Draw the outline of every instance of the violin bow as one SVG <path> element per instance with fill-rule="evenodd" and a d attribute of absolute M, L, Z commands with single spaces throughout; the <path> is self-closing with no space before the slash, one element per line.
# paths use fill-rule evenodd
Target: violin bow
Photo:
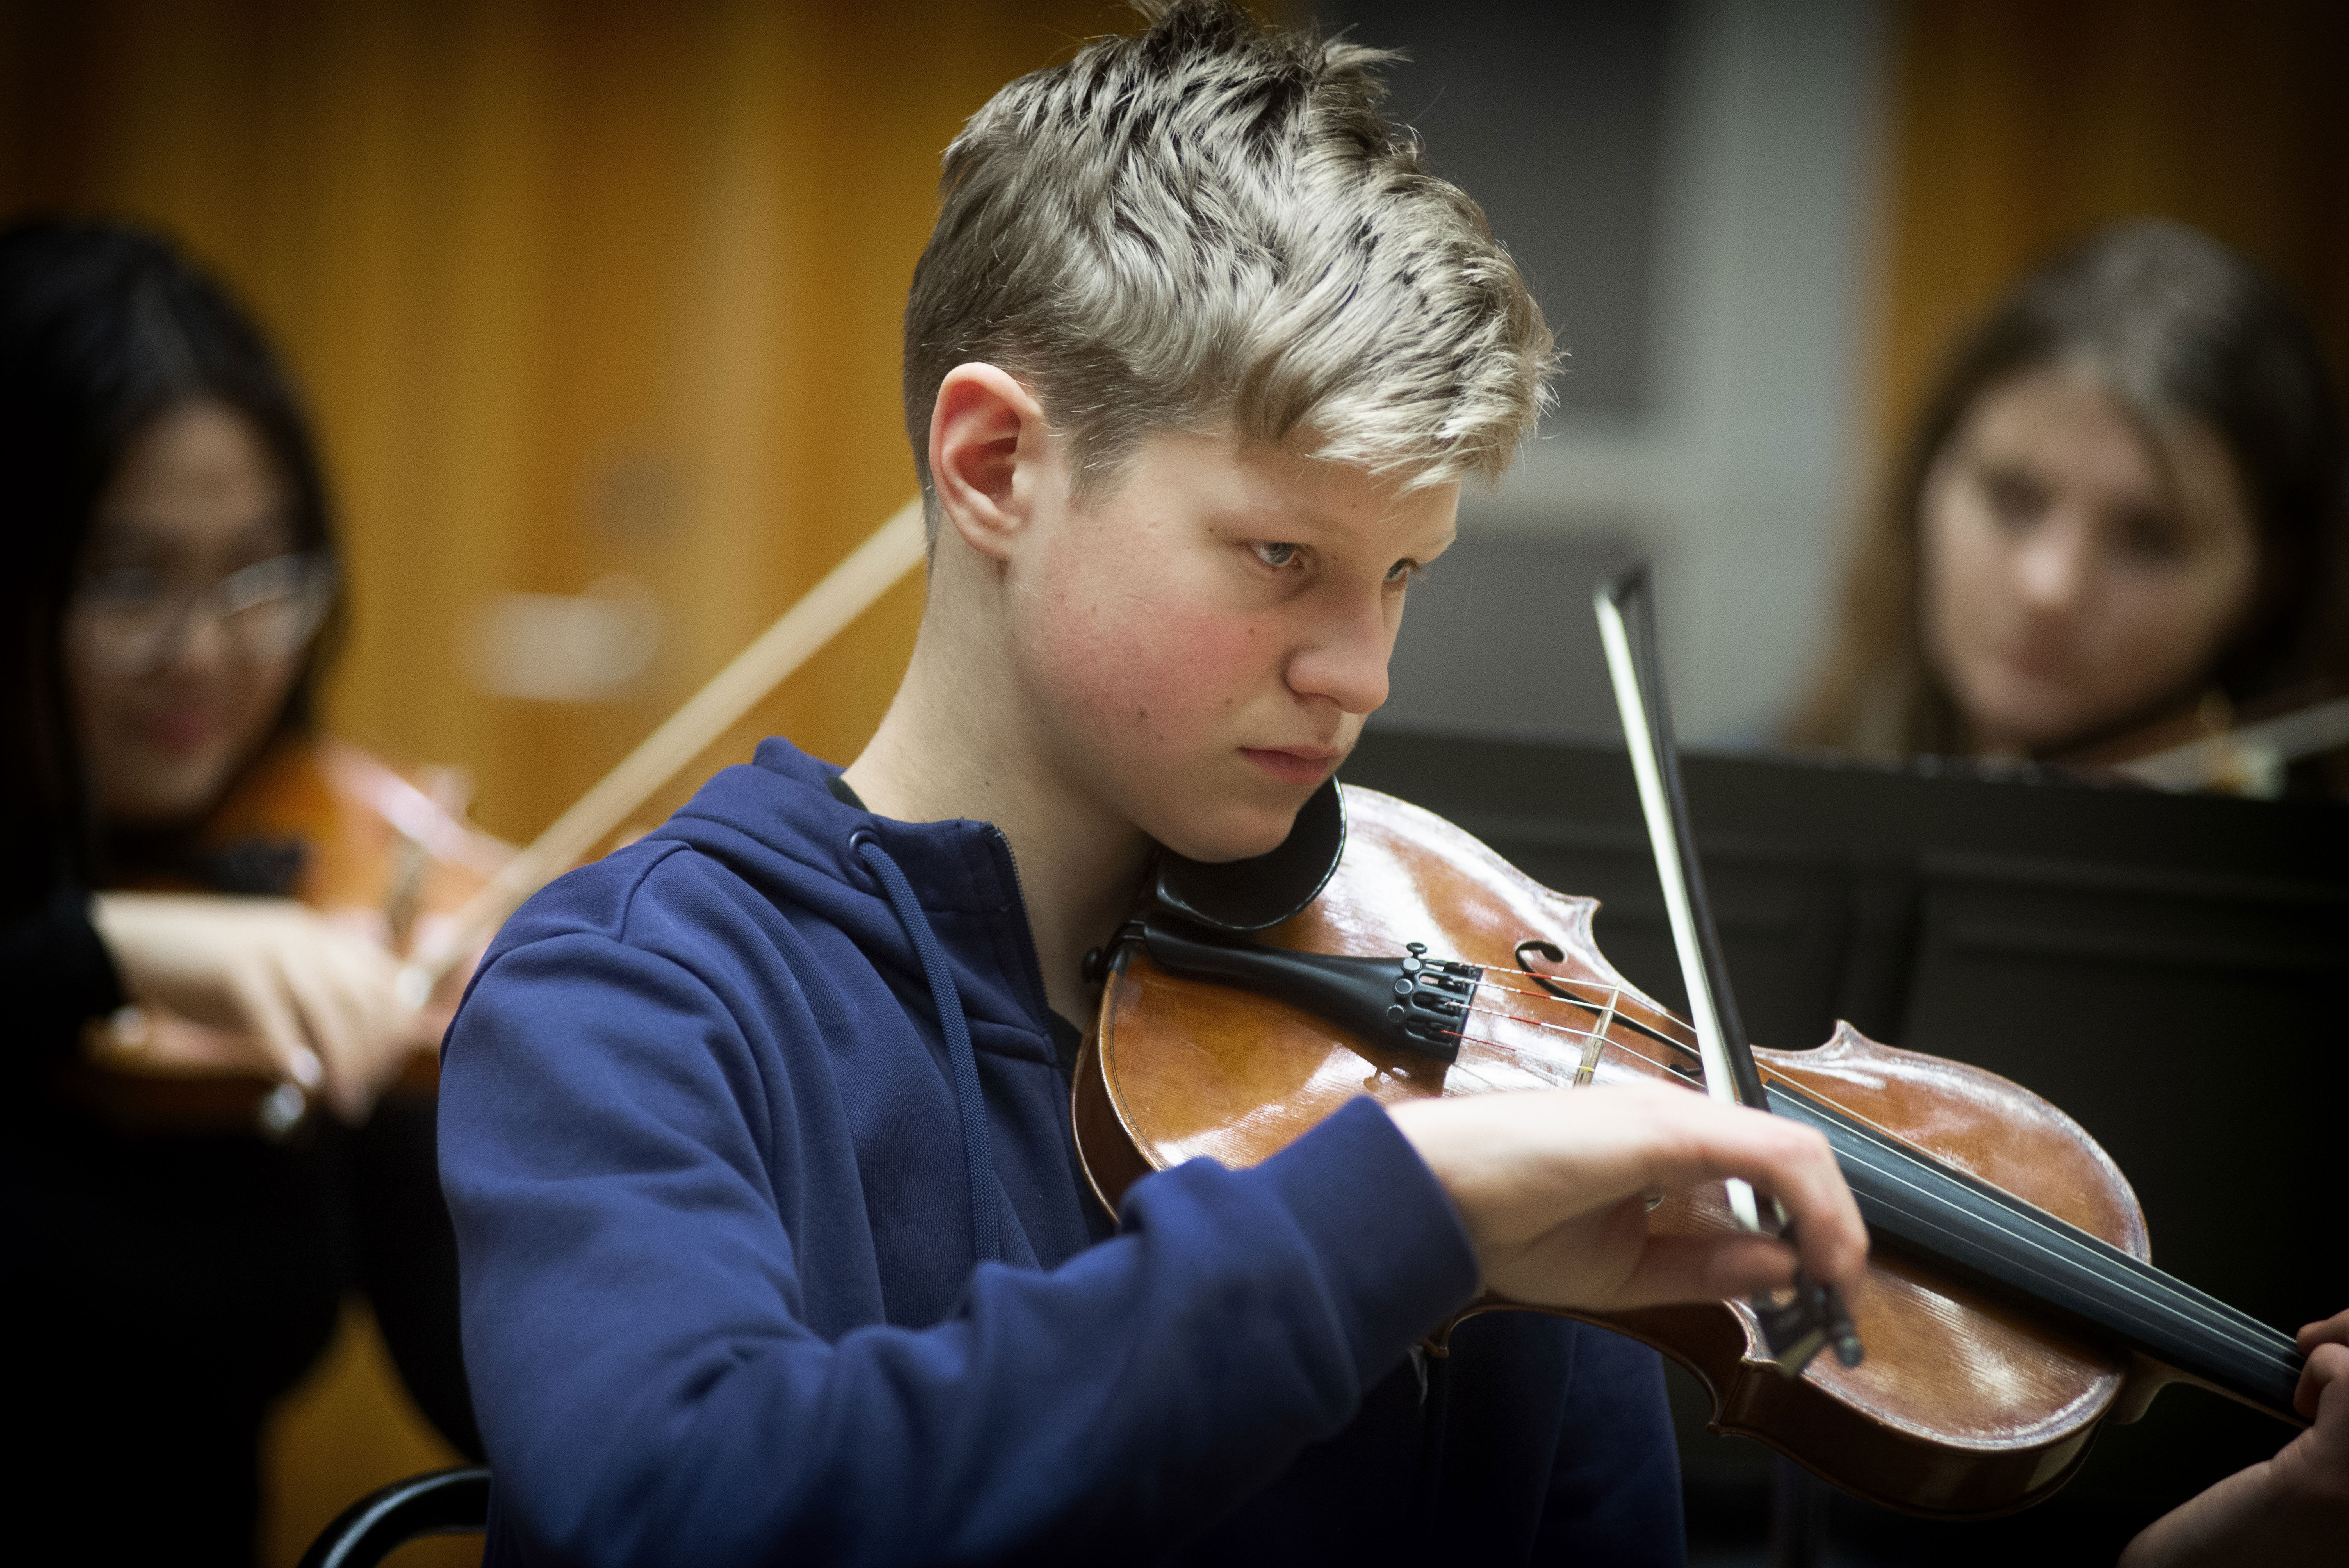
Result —
<path fill-rule="evenodd" d="M 1735 1000 L 1695 846 L 1661 667 L 1650 568 L 1643 562 L 1616 579 L 1598 583 L 1592 599 L 1701 1051 L 1706 1092 L 1717 1101 L 1771 1110 Z M 1748 1304 L 1759 1321 L 1773 1360 L 1788 1376 L 1796 1376 L 1820 1348 L 1831 1346 L 1843 1366 L 1857 1366 L 1864 1350 L 1836 1289 L 1798 1271 L 1789 1300 L 1755 1297 Z M 1768 1227 L 1750 1183 L 1730 1177 L 1724 1183 L 1733 1216 L 1742 1229 L 1785 1235 L 1789 1228 L 1774 1201 Z"/>
<path fill-rule="evenodd" d="M 908 500 L 481 888 L 449 922 L 420 944 L 401 968 L 398 983 L 402 1002 L 420 1006 L 441 978 L 535 892 L 573 866 L 623 823 L 643 802 L 924 560 L 926 550 L 922 500 Z"/>

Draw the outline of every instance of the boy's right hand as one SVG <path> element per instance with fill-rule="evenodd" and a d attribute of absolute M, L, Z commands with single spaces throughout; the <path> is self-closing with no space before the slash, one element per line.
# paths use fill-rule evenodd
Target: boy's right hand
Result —
<path fill-rule="evenodd" d="M 115 960 L 125 989 L 136 1003 L 162 1006 L 199 1025 L 242 1034 L 256 1046 L 269 1071 L 306 1089 L 319 1090 L 345 1120 L 360 1120 L 413 1045 L 416 1014 L 396 995 L 397 964 L 384 949 L 293 901 L 195 894 L 104 893 L 92 900 L 92 922 Z"/>
<path fill-rule="evenodd" d="M 1475 1247 L 1485 1288 L 1526 1305 L 1606 1310 L 1750 1295 L 1792 1283 L 1796 1249 L 1772 1237 L 1738 1232 L 1694 1238 L 1651 1235 L 1644 1198 L 1739 1176 L 1779 1201 L 1794 1221 L 1804 1268 L 1856 1297 L 1868 1248 L 1866 1228 L 1824 1137 L 1790 1120 L 1662 1087 L 1622 1086 L 1419 1099 L 1388 1107 L 1392 1119 L 1449 1194 Z"/>

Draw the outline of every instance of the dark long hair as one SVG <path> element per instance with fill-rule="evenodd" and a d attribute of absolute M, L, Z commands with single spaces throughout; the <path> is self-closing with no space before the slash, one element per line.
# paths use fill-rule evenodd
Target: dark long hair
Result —
<path fill-rule="evenodd" d="M 1963 753 L 1975 748 L 1961 712 L 1926 655 L 1921 635 L 1918 545 L 1923 492 L 1935 460 L 1982 397 L 2019 377 L 2057 364 L 2081 366 L 2126 404 L 2148 416 L 2187 416 L 2207 426 L 2224 444 L 2254 519 L 2261 565 L 2252 609 L 2206 676 L 2239 706 L 2349 675 L 2349 462 L 2336 396 L 2314 333 L 2285 293 L 2250 263 L 2211 238 L 2176 223 L 2143 221 L 2106 230 L 2065 251 L 2021 280 L 1949 357 L 1899 454 L 1878 514 L 1855 557 L 1847 586 L 1841 637 L 1788 736 L 1797 743 L 1869 750 Z"/>
<path fill-rule="evenodd" d="M 0 582 L 0 913 L 18 914 L 64 880 L 90 881 L 98 829 L 74 736 L 63 666 L 62 620 L 97 503 L 133 440 L 160 415 L 193 400 L 216 400 L 248 418 L 273 459 L 291 500 L 291 522 L 299 549 L 333 553 L 329 504 L 307 418 L 289 377 L 258 326 L 224 288 L 160 235 L 119 223 L 60 219 L 21 222 L 0 231 L 0 544 L 7 562 Z M 309 724 L 316 683 L 341 620 L 338 607 L 306 655 L 278 727 Z"/>

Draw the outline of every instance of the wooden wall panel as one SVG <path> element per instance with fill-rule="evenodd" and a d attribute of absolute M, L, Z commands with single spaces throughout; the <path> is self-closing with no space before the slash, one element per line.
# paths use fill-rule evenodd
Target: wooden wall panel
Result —
<path fill-rule="evenodd" d="M 2294 288 L 2316 317 L 2339 368 L 2349 366 L 2349 8 L 2334 0 L 1909 0 L 1899 56 L 1887 290 L 1878 361 L 1880 435 L 1896 437 L 1953 335 L 2038 255 L 2105 222 L 2153 214 L 2206 228 L 2267 266 Z"/>
<path fill-rule="evenodd" d="M 343 510 L 352 570 L 354 631 L 330 690 L 339 727 L 400 756 L 471 768 L 480 818 L 511 838 L 532 834 L 912 490 L 897 403 L 897 325 L 905 279 L 929 224 L 938 150 L 993 88 L 1123 17 L 1100 0 L 909 0 L 891 5 L 598 0 L 105 0 L 76 8 L 0 0 L 0 211 L 57 207 L 123 212 L 174 232 L 240 288 L 283 342 L 314 398 Z M 493 592 L 574 593 L 617 573 L 647 584 L 666 612 L 666 638 L 652 670 L 620 701 L 567 705 L 489 696 L 471 689 L 458 653 L 467 617 Z M 754 732 L 778 731 L 844 760 L 875 724 L 910 646 L 920 595 L 907 587 L 868 617 L 702 766 L 741 756 Z"/>

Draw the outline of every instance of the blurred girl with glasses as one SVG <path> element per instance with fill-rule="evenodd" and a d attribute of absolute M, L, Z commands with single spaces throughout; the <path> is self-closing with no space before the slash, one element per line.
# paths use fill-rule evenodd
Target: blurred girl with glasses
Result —
<path fill-rule="evenodd" d="M 21 1361 L 15 1386 L 27 1496 L 74 1531 L 77 1555 L 92 1561 L 250 1562 L 254 1547 L 256 1439 L 265 1408 L 316 1360 L 333 1333 L 346 1289 L 364 1284 L 419 1403 L 461 1448 L 474 1447 L 455 1341 L 453 1257 L 433 1171 L 429 1099 L 376 1101 L 428 1026 L 395 998 L 395 963 L 383 945 L 295 902 L 299 844 L 216 841 L 207 820 L 314 725 L 316 683 L 336 641 L 339 576 L 324 484 L 306 420 L 274 352 L 226 294 L 157 237 L 119 226 L 52 222 L 0 231 L 0 532 L 11 562 L 0 582 L 0 967 L 19 1013 L 8 1064 L 6 1181 Z M 273 1077 L 320 1095 L 336 1112 L 274 1142 L 245 1126 L 191 1130 L 107 1112 L 75 1089 L 88 1042 L 131 1005 L 207 1026 Z"/>

